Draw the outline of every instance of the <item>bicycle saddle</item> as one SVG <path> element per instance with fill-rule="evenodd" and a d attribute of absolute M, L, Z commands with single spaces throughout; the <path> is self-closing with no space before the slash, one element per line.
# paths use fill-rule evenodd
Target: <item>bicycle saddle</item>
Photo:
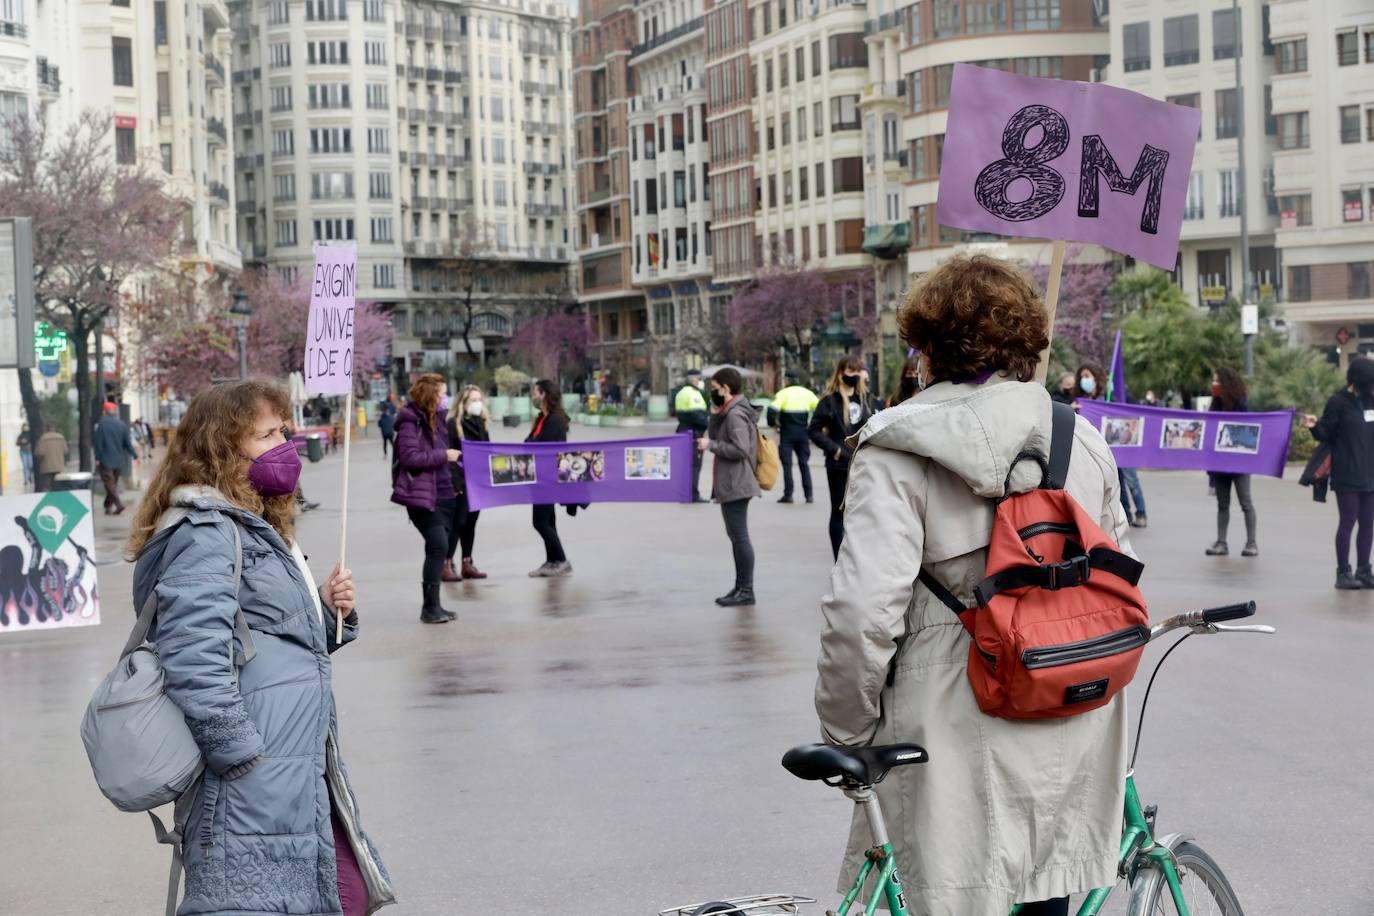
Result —
<path fill-rule="evenodd" d="M 796 777 L 807 780 L 825 780 L 838 779 L 863 785 L 875 785 L 885 777 L 890 769 L 900 766 L 925 762 L 929 759 L 926 751 L 917 744 L 898 744 L 857 748 L 847 748 L 822 744 L 810 744 L 796 747 L 788 751 L 782 759 L 782 765 Z"/>

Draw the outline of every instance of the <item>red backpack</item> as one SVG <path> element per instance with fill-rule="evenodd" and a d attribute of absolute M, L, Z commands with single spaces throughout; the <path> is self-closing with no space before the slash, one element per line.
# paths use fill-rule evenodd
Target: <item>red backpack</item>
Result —
<path fill-rule="evenodd" d="M 1125 554 L 1065 490 L 1076 417 L 1070 406 L 1055 403 L 1049 461 L 1036 452 L 1022 452 L 1012 464 L 1034 459 L 1044 471 L 1040 489 L 1003 497 L 998 505 L 989 548 L 986 578 L 975 588 L 976 607 L 967 608 L 923 568 L 918 580 L 957 615 L 972 637 L 967 675 L 980 708 L 985 714 L 1011 719 L 1067 718 L 1106 705 L 1133 678 L 1150 633 L 1145 602 L 1137 584 L 1144 565 Z"/>

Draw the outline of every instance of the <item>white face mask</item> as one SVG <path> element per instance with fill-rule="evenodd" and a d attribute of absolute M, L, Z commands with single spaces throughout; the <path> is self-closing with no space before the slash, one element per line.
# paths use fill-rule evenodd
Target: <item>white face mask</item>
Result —
<path fill-rule="evenodd" d="M 468 415 L 474 417 L 480 417 L 483 413 L 483 403 L 479 400 L 473 400 L 468 403 L 466 410 Z"/>

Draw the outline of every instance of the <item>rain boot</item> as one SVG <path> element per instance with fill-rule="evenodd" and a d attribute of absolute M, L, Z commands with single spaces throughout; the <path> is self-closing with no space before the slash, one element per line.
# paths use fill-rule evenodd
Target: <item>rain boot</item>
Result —
<path fill-rule="evenodd" d="M 1374 571 L 1369 564 L 1359 566 L 1354 576 L 1360 581 L 1363 588 L 1374 588 Z"/>
<path fill-rule="evenodd" d="M 444 582 L 453 582 L 462 581 L 462 575 L 456 570 L 453 559 L 446 559 L 441 574 L 441 580 Z"/>
<path fill-rule="evenodd" d="M 440 603 L 440 593 L 441 583 L 435 582 L 425 582 L 423 586 L 423 603 L 420 618 L 422 623 L 436 624 L 449 622 L 455 619 L 457 615 L 444 609 Z"/>
<path fill-rule="evenodd" d="M 1341 590 L 1358 590 L 1363 587 L 1360 580 L 1351 574 L 1351 567 L 1347 565 L 1338 567 L 1335 588 Z"/>

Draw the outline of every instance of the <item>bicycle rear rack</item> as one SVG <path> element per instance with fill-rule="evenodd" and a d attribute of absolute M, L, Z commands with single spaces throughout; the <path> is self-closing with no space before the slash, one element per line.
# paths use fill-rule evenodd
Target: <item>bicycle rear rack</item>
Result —
<path fill-rule="evenodd" d="M 734 898 L 726 898 L 719 901 L 732 905 L 732 909 L 712 911 L 711 916 L 793 916 L 801 913 L 798 905 L 818 903 L 816 899 L 799 895 L 785 894 L 765 894 Z M 660 911 L 659 916 L 689 916 L 710 901 L 701 902 L 670 908 Z"/>

